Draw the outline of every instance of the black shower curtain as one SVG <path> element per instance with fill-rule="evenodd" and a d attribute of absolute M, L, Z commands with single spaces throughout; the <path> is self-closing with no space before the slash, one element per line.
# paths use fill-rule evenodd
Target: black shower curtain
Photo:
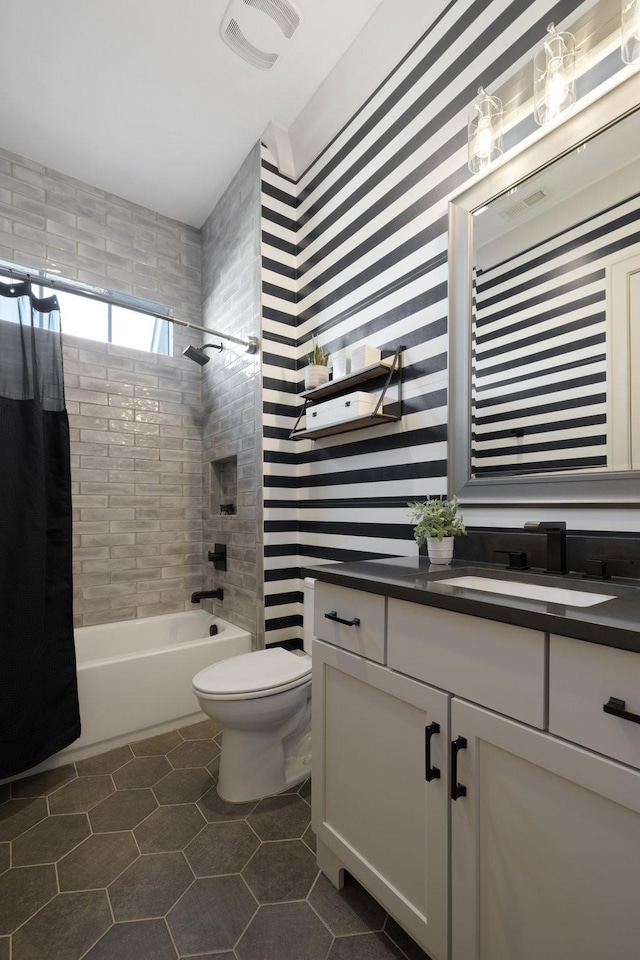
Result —
<path fill-rule="evenodd" d="M 68 420 L 64 400 L 60 315 L 56 297 L 40 299 L 34 295 L 30 282 L 0 283 L 0 779 L 25 771 L 74 741 L 80 733 L 72 611 L 71 492 Z"/>

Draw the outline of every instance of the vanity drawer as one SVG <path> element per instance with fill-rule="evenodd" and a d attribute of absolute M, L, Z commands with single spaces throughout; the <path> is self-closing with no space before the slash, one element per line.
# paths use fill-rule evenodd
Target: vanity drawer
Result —
<path fill-rule="evenodd" d="M 314 634 L 322 640 L 379 663 L 385 663 L 385 597 L 327 583 L 317 580 L 315 585 L 314 614 Z M 354 619 L 359 620 L 356 624 L 351 623 Z"/>
<path fill-rule="evenodd" d="M 389 667 L 508 716 L 540 728 L 545 727 L 545 636 L 537 631 L 423 605 L 390 599 L 388 610 L 388 632 L 387 651 Z"/>
<path fill-rule="evenodd" d="M 604 712 L 603 707 L 612 698 L 625 701 L 625 710 L 640 717 L 640 654 L 569 638 L 551 635 L 550 647 L 549 729 L 552 733 L 632 766 L 640 767 L 640 724 Z"/>

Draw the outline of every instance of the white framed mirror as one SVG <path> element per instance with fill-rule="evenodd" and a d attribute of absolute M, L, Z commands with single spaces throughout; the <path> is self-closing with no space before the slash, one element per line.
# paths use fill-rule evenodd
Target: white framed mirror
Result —
<path fill-rule="evenodd" d="M 449 206 L 449 318 L 450 328 L 449 489 L 468 504 L 640 504 L 640 74 L 636 73 L 453 199 Z"/>

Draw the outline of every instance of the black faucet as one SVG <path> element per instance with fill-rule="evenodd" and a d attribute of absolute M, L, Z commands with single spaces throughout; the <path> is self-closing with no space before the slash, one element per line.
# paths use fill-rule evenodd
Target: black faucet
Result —
<path fill-rule="evenodd" d="M 525 530 L 540 531 L 546 532 L 546 572 L 550 574 L 558 574 L 563 575 L 569 572 L 566 559 L 566 523 L 559 521 L 537 522 L 525 522 Z"/>
<path fill-rule="evenodd" d="M 216 599 L 222 601 L 223 599 L 223 588 L 219 588 L 214 590 L 195 592 L 191 594 L 191 603 L 198 603 L 202 600 L 207 599 Z"/>
<path fill-rule="evenodd" d="M 214 563 L 214 569 L 225 571 L 227 570 L 227 552 L 225 544 L 216 543 L 213 551 L 209 550 L 207 554 L 207 560 Z"/>

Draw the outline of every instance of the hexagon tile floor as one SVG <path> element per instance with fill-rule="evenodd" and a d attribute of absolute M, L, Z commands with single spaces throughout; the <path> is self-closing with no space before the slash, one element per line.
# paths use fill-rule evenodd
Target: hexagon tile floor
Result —
<path fill-rule="evenodd" d="M 428 960 L 427 956 L 353 879 L 338 893 L 317 869 L 310 820 L 310 781 L 295 791 L 242 805 L 223 803 L 215 790 L 220 727 L 205 722 L 134 743 L 86 760 L 0 786 L 0 960 L 173 960 L 198 957 L 202 960 Z"/>

